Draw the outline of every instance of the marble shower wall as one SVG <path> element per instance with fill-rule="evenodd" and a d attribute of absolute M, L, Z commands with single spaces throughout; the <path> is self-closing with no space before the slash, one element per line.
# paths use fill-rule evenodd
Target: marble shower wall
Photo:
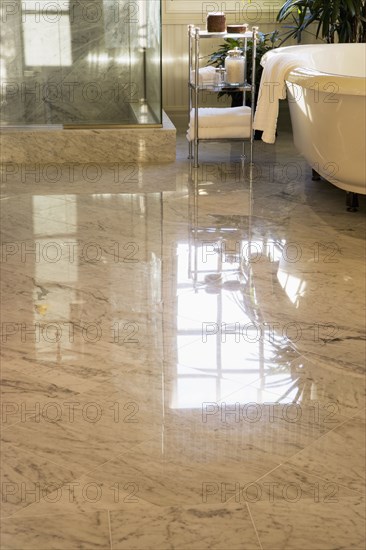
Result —
<path fill-rule="evenodd" d="M 146 30 L 146 95 L 147 101 L 154 115 L 157 119 L 161 118 L 161 113 L 162 103 L 161 99 L 162 95 L 162 80 L 159 66 L 163 60 L 160 54 L 161 43 L 160 0 L 151 0 L 148 2 L 142 2 L 146 7 L 146 19 L 147 21 Z"/>
<path fill-rule="evenodd" d="M 140 121 L 135 118 L 142 99 L 147 95 L 144 80 L 143 45 L 147 31 L 146 14 L 143 8 L 146 2 L 131 2 L 115 0 L 63 0 L 46 4 L 48 8 L 42 6 L 42 2 L 30 2 L 4 3 L 2 17 L 5 26 L 3 39 L 6 46 L 2 51 L 2 64 L 4 68 L 1 100 L 2 120 L 6 125 L 53 124 L 135 124 Z M 152 80 L 159 80 L 160 68 L 160 57 L 156 60 L 156 39 L 153 50 L 155 63 L 151 64 Z M 159 4 L 154 2 L 154 12 L 159 19 L 153 23 L 160 29 Z M 160 104 L 160 93 L 153 93 L 153 99 Z M 158 122 L 151 117 L 143 122 Z"/>
<path fill-rule="evenodd" d="M 7 122 L 14 120 L 18 117 L 22 120 L 25 119 L 25 106 L 21 99 L 20 94 L 15 94 L 14 91 L 16 89 L 18 82 L 22 80 L 23 70 L 23 60 L 21 55 L 22 49 L 21 37 L 19 31 L 21 24 L 21 15 L 19 11 L 11 16 L 6 16 L 6 6 L 3 2 L 0 6 L 0 18 L 3 24 L 0 27 L 0 40 L 1 44 L 0 57 L 1 92 L 0 101 L 1 119 Z"/>

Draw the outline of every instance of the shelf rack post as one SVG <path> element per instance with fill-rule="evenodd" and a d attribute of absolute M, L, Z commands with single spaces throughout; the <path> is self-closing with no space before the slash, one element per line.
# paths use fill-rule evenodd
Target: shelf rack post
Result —
<path fill-rule="evenodd" d="M 189 127 L 191 115 L 192 105 L 192 88 L 190 84 L 191 82 L 192 60 L 193 53 L 192 50 L 192 34 L 194 29 L 194 25 L 190 24 L 188 27 L 188 81 L 187 79 L 188 85 L 189 102 L 188 121 L 188 127 Z M 189 144 L 189 150 L 188 159 L 193 159 L 192 150 L 192 142 L 190 139 Z"/>
<path fill-rule="evenodd" d="M 195 50 L 195 58 L 194 60 L 195 64 L 194 75 L 195 73 L 194 100 L 194 133 L 195 137 L 194 142 L 194 168 L 198 168 L 198 143 L 199 145 L 198 132 L 199 125 L 198 118 L 198 113 L 199 91 L 199 66 L 200 38 L 199 34 L 201 30 L 197 27 L 195 30 L 195 42 L 194 46 Z"/>
<path fill-rule="evenodd" d="M 256 81 L 256 57 L 258 26 L 252 26 L 252 67 L 251 90 L 251 108 L 250 131 L 250 164 L 253 165 L 254 141 L 254 135 L 253 124 L 255 108 Z"/>

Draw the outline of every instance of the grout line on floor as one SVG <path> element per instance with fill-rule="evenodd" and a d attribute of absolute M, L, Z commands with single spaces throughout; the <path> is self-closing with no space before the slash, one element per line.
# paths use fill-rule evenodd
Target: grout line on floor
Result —
<path fill-rule="evenodd" d="M 110 510 L 107 510 L 108 520 L 109 533 L 110 543 L 110 550 L 112 550 L 112 534 L 111 525 Z"/>
<path fill-rule="evenodd" d="M 258 531 L 255 524 L 254 519 L 253 517 L 248 503 L 246 501 L 246 505 L 250 519 L 251 521 L 256 535 L 260 549 L 261 550 L 263 550 L 263 546 L 262 546 Z"/>

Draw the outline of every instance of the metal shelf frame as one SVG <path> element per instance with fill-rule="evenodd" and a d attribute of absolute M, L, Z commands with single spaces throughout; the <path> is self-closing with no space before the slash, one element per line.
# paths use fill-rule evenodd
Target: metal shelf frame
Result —
<path fill-rule="evenodd" d="M 258 34 L 258 27 L 253 26 L 251 30 L 244 33 L 213 33 L 205 31 L 193 25 L 188 25 L 188 55 L 189 61 L 188 65 L 189 117 L 190 124 L 192 108 L 194 112 L 194 139 L 189 141 L 189 153 L 188 158 L 193 160 L 193 167 L 198 168 L 199 152 L 199 143 L 212 141 L 237 142 L 242 142 L 243 146 L 242 158 L 246 159 L 245 148 L 245 141 L 250 140 L 250 163 L 253 163 L 254 136 L 253 123 L 255 107 L 255 100 L 256 84 L 255 80 L 256 68 L 256 54 Z M 199 117 L 198 113 L 200 92 L 204 90 L 216 93 L 223 91 L 243 91 L 243 106 L 246 106 L 246 95 L 249 90 L 251 94 L 250 138 L 225 138 L 199 139 L 198 135 L 199 121 Z M 244 75 L 244 84 L 241 86 L 231 86 L 225 83 L 221 86 L 211 85 L 199 85 L 200 40 L 206 38 L 230 38 L 242 40 L 242 50 L 245 58 Z M 251 83 L 247 82 L 247 61 L 248 39 L 252 39 L 252 78 Z M 192 71 L 194 75 L 194 80 L 192 83 Z"/>

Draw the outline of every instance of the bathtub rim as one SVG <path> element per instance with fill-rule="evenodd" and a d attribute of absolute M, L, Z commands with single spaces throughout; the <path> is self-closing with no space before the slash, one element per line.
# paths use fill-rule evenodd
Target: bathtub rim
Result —
<path fill-rule="evenodd" d="M 331 84 L 335 84 L 335 91 L 332 91 L 332 94 L 339 95 L 366 96 L 366 76 L 364 77 L 342 75 L 322 72 L 314 69 L 303 67 L 297 67 L 289 72 L 286 77 L 286 81 L 298 85 L 303 88 L 313 88 L 315 80 L 319 87 L 319 93 L 328 93 L 327 88 Z"/>

